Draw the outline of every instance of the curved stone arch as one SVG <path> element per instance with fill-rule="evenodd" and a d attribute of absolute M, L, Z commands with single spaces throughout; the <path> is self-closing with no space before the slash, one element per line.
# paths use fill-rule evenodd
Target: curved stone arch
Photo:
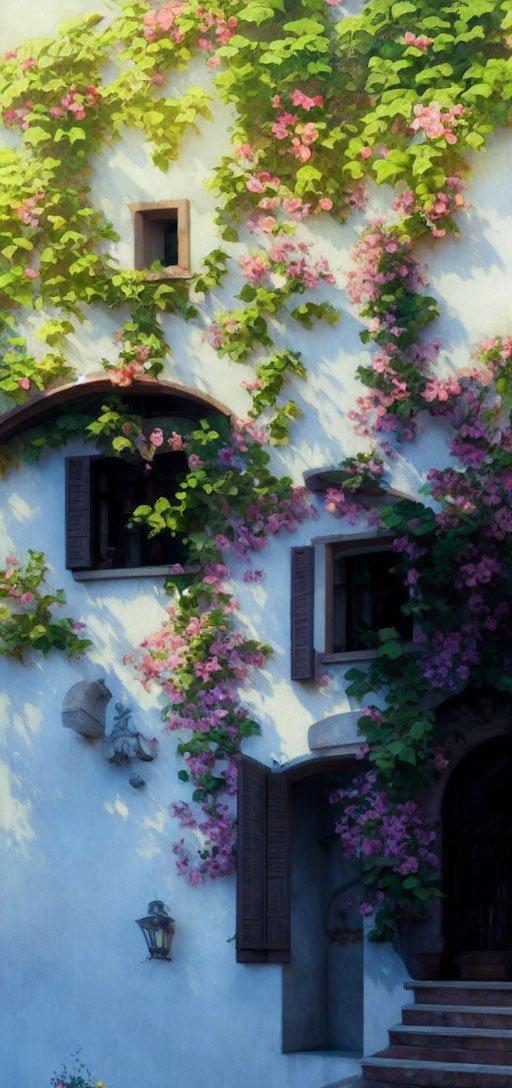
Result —
<path fill-rule="evenodd" d="M 4 443 L 29 428 L 37 425 L 56 409 L 90 396 L 103 397 L 117 395 L 124 401 L 136 397 L 162 397 L 162 406 L 168 405 L 174 415 L 187 410 L 214 410 L 228 417 L 233 413 L 226 405 L 206 393 L 191 389 L 179 383 L 156 379 L 148 377 L 124 387 L 117 387 L 103 373 L 90 375 L 83 381 L 63 384 L 36 395 L 28 401 L 9 410 L 0 417 L 0 444 Z"/>
<path fill-rule="evenodd" d="M 439 721 L 453 727 L 442 746 L 449 761 L 448 765 L 439 775 L 428 791 L 423 806 L 426 816 L 434 822 L 438 834 L 433 849 L 439 860 L 439 872 L 443 874 L 444 847 L 443 810 L 446 792 L 452 777 L 463 760 L 472 752 L 489 741 L 509 734 L 512 721 L 512 696 L 508 693 L 488 691 L 484 693 L 467 691 L 441 702 L 437 707 Z M 405 926 L 398 949 L 413 977 L 422 976 L 422 971 L 416 960 L 417 954 L 436 955 L 440 960 L 444 951 L 445 941 L 443 929 L 443 901 L 437 897 L 428 904 L 425 920 L 413 922 Z"/>
<path fill-rule="evenodd" d="M 448 765 L 440 774 L 436 782 L 429 792 L 425 809 L 428 816 L 435 821 L 441 820 L 445 793 L 452 776 L 463 759 L 476 748 L 490 740 L 503 736 L 508 732 L 512 723 L 512 700 L 508 706 L 504 706 L 497 712 L 492 712 L 492 716 L 489 721 L 484 722 L 474 720 L 477 716 L 469 711 L 467 716 L 461 717 L 457 723 L 457 733 L 448 739 L 444 746 L 449 761 Z"/>

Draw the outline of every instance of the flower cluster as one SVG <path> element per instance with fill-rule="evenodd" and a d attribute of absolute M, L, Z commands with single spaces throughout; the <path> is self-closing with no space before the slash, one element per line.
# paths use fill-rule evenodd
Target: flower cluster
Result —
<path fill-rule="evenodd" d="M 144 333 L 135 321 L 128 321 L 114 336 L 114 340 L 122 344 L 118 359 L 115 365 L 105 360 L 103 364 L 113 385 L 124 387 L 131 385 L 133 381 L 140 380 L 145 377 L 150 376 L 156 377 L 163 369 L 163 358 L 168 350 L 158 322 L 154 321 L 152 331 L 147 331 L 148 321 Z"/>
<path fill-rule="evenodd" d="M 54 607 L 65 604 L 64 592 L 58 588 L 53 594 L 43 582 L 47 569 L 43 554 L 29 550 L 29 560 L 22 566 L 17 556 L 9 555 L 6 559 L 6 568 L 0 571 L 0 609 L 1 632 L 0 637 L 0 654 L 22 660 L 28 650 L 39 650 L 45 655 L 52 649 L 63 651 L 68 657 L 81 655 L 91 644 L 90 640 L 79 637 L 79 633 L 85 625 L 70 618 L 56 618 L 53 614 Z"/>
<path fill-rule="evenodd" d="M 436 341 L 422 342 L 422 330 L 438 313 L 433 299 L 418 292 L 425 284 L 422 272 L 412 252 L 414 239 L 399 227 L 389 227 L 380 219 L 374 219 L 352 251 L 354 266 L 348 271 L 347 290 L 351 301 L 362 306 L 362 316 L 369 318 L 368 327 L 361 335 L 363 341 L 375 340 L 380 347 L 368 365 L 359 367 L 358 373 L 371 391 L 358 399 L 358 409 L 349 412 L 359 434 L 396 431 L 402 441 L 414 436 L 414 425 L 411 418 L 423 405 L 421 398 L 428 384 L 429 371 L 436 359 L 439 345 Z"/>
<path fill-rule="evenodd" d="M 21 131 L 26 131 L 29 126 L 29 119 L 28 115 L 33 105 L 33 101 L 26 99 L 24 104 L 19 106 L 14 109 L 6 109 L 2 111 L 2 115 L 3 121 L 7 128 L 15 125 L 19 125 Z"/>
<path fill-rule="evenodd" d="M 377 218 L 372 220 L 369 230 L 364 232 L 351 252 L 354 267 L 349 270 L 347 277 L 347 290 L 352 304 L 361 304 L 378 303 L 385 287 L 386 299 L 389 294 L 389 285 L 397 281 L 404 280 L 408 289 L 414 292 L 424 285 L 423 274 L 416 258 L 412 255 L 413 239 L 406 234 L 388 230 L 385 225 L 384 220 Z M 383 322 L 379 313 L 372 316 L 371 332 L 376 333 L 383 327 L 387 335 L 396 337 L 399 333 L 392 328 L 396 325 L 396 316 L 392 313 L 384 314 Z"/>
<path fill-rule="evenodd" d="M 379 524 L 378 510 L 369 508 L 361 496 L 381 493 L 385 469 L 382 458 L 375 450 L 368 454 L 360 452 L 354 457 L 349 457 L 340 463 L 341 486 L 327 488 L 325 499 L 326 510 L 338 517 L 346 518 L 349 524 L 356 524 L 362 517 L 370 527 Z"/>
<path fill-rule="evenodd" d="M 312 155 L 311 145 L 318 140 L 320 133 L 317 123 L 310 121 L 302 122 L 297 115 L 289 112 L 283 107 L 281 94 L 276 94 L 272 100 L 272 109 L 280 111 L 270 126 L 270 130 L 275 139 L 280 142 L 289 141 L 289 146 L 280 149 L 281 153 L 290 153 L 302 163 L 308 162 Z M 298 87 L 291 93 L 291 100 L 294 107 L 300 107 L 306 112 L 323 106 L 323 95 L 309 96 Z"/>
<path fill-rule="evenodd" d="M 449 144 L 455 144 L 457 139 L 454 129 L 463 113 L 463 106 L 459 104 L 443 112 L 442 107 L 435 101 L 427 105 L 418 102 L 414 107 L 414 119 L 409 126 L 413 132 L 424 131 L 428 139 L 443 139 Z"/>
<path fill-rule="evenodd" d="M 314 290 L 322 283 L 334 284 L 335 280 L 326 259 L 322 257 L 313 262 L 310 258 L 310 246 L 304 242 L 295 242 L 283 234 L 279 234 L 275 238 L 269 250 L 253 252 L 240 258 L 239 266 L 245 278 L 251 283 L 259 284 L 267 280 L 273 288 L 289 287 L 292 292 L 303 289 Z"/>
<path fill-rule="evenodd" d="M 424 676 L 434 688 L 444 688 L 451 691 L 460 689 L 461 682 L 469 679 L 471 671 L 470 666 L 479 665 L 481 658 L 480 651 L 481 633 L 475 624 L 463 624 L 460 629 L 448 632 L 435 631 L 431 639 L 428 653 L 421 656 L 419 664 Z"/>
<path fill-rule="evenodd" d="M 427 49 L 429 45 L 433 44 L 434 40 L 422 34 L 417 36 L 411 31 L 406 31 L 403 36 L 403 40 L 404 44 L 423 50 Z"/>
<path fill-rule="evenodd" d="M 432 849 L 436 836 L 434 829 L 422 814 L 419 805 L 413 801 L 393 801 L 385 791 L 379 788 L 376 771 L 370 771 L 353 782 L 350 788 L 337 790 L 328 797 L 331 804 L 343 806 L 341 815 L 336 822 L 335 829 L 340 836 L 344 853 L 361 859 L 363 866 L 363 880 L 371 892 L 376 905 L 380 910 L 392 884 L 395 897 L 399 897 L 418 912 L 423 902 L 425 887 L 433 884 L 438 866 L 438 860 Z M 360 907 L 361 914 L 366 915 L 373 913 L 374 905 L 364 901 Z M 384 862 L 382 870 L 373 863 L 376 857 Z"/>
<path fill-rule="evenodd" d="M 341 488 L 329 487 L 326 492 L 325 499 L 325 506 L 327 511 L 337 517 L 345 519 L 351 525 L 356 525 L 362 518 L 368 527 L 374 526 L 378 524 L 378 513 L 373 510 L 368 510 L 367 506 L 360 500 Z"/>
<path fill-rule="evenodd" d="M 42 209 L 38 206 L 45 198 L 44 192 L 38 192 L 26 198 L 14 209 L 16 214 L 24 225 L 38 227 L 40 224 L 40 217 Z"/>
<path fill-rule="evenodd" d="M 97 108 L 99 100 L 99 92 L 97 87 L 93 84 L 89 84 L 81 91 L 78 89 L 76 84 L 72 84 L 69 89 L 66 95 L 62 96 L 60 100 L 60 106 L 50 107 L 49 113 L 52 118 L 64 117 L 66 112 L 70 113 L 76 120 L 84 120 L 87 116 L 87 110 L 93 110 Z"/>
<path fill-rule="evenodd" d="M 183 828 L 195 831 L 198 838 L 199 864 L 193 864 L 190 849 L 182 838 L 174 847 L 178 872 L 192 884 L 229 874 L 234 869 L 236 840 L 234 815 L 230 808 L 219 800 L 222 794 L 232 795 L 236 790 L 238 759 L 243 738 L 258 732 L 258 726 L 239 699 L 238 688 L 246 682 L 251 670 L 262 667 L 270 652 L 268 647 L 247 638 L 234 629 L 232 616 L 238 606 L 223 582 L 228 570 L 222 563 L 208 563 L 195 582 L 168 607 L 169 620 L 161 630 L 145 639 L 141 645 L 142 655 L 139 659 L 129 658 L 141 675 L 143 686 L 158 683 L 168 702 L 163 713 L 166 731 L 190 732 L 190 739 L 179 743 L 178 752 L 184 759 L 186 769 L 180 771 L 179 778 L 192 784 L 196 813 L 187 802 L 175 802 L 171 809 Z"/>
<path fill-rule="evenodd" d="M 283 230 L 273 238 L 271 248 L 249 253 L 240 260 L 240 268 L 248 282 L 237 297 L 248 304 L 244 309 L 227 311 L 216 315 L 215 319 L 203 333 L 203 338 L 222 355 L 226 354 L 236 361 L 241 361 L 250 356 L 256 345 L 272 346 L 272 341 L 265 315 L 275 317 L 286 302 L 294 294 L 302 294 L 317 288 L 323 283 L 331 285 L 336 282 L 325 257 L 321 257 L 315 260 L 311 257 L 309 245 L 305 242 L 294 242 Z M 324 301 L 320 303 L 307 303 L 305 307 L 296 307 L 291 312 L 292 318 L 311 328 L 311 317 L 320 318 L 324 317 L 333 323 L 337 320 L 337 313 L 329 302 Z M 272 220 L 271 231 L 278 225 L 273 217 L 267 217 Z"/>
<path fill-rule="evenodd" d="M 453 225 L 453 216 L 463 209 L 471 207 L 463 195 L 464 181 L 457 175 L 451 175 L 446 180 L 446 190 L 437 191 L 433 197 L 427 201 L 419 202 L 413 190 L 407 189 L 395 199 L 392 206 L 394 210 L 398 212 L 402 218 L 406 218 L 412 223 L 415 218 L 426 225 L 431 232 L 433 237 L 442 238 Z"/>
<path fill-rule="evenodd" d="M 185 7 L 184 3 L 176 2 L 178 3 L 165 3 L 156 10 L 153 9 L 145 12 L 142 18 L 143 26 L 143 33 L 147 42 L 152 42 L 163 36 L 171 36 L 173 41 L 179 44 L 184 39 L 184 35 L 176 24 L 176 18 L 181 14 Z"/>
<path fill-rule="evenodd" d="M 200 6 L 197 10 L 197 15 L 200 21 L 198 25 L 200 36 L 197 41 L 198 47 L 208 53 L 207 67 L 214 68 L 220 66 L 221 61 L 216 51 L 220 46 L 226 45 L 234 34 L 238 23 L 236 16 L 226 16 L 217 10 L 210 11 Z"/>
<path fill-rule="evenodd" d="M 208 54 L 207 65 L 210 69 L 220 66 L 220 59 L 216 51 L 219 47 L 227 44 L 235 32 L 238 22 L 235 15 L 226 16 L 217 8 L 209 8 L 199 5 L 195 8 L 179 0 L 175 3 L 165 3 L 156 9 L 147 10 L 142 16 L 143 34 L 148 43 L 167 40 L 179 45 L 189 39 L 191 30 L 193 44 Z M 164 82 L 159 73 L 152 80 L 157 83 Z"/>

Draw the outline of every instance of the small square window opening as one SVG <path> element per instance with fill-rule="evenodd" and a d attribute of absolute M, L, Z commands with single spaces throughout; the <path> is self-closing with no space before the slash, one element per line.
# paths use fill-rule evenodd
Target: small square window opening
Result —
<path fill-rule="evenodd" d="M 147 270 L 147 279 L 183 278 L 190 275 L 189 214 L 189 200 L 178 200 L 171 202 L 158 202 L 151 204 L 137 204 L 131 205 L 134 222 L 134 265 L 137 270 Z"/>

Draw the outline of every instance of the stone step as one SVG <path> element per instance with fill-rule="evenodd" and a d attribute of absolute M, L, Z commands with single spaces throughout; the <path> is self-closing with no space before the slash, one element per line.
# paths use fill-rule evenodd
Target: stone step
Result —
<path fill-rule="evenodd" d="M 512 1030 L 512 1007 L 435 1004 L 418 1004 L 405 1005 L 403 1009 L 403 1021 L 405 1025 L 422 1025 L 435 1027 L 442 1026 L 451 1027 L 486 1028 Z"/>
<path fill-rule="evenodd" d="M 405 989 L 415 991 L 415 1002 L 440 1005 L 444 1004 L 473 1005 L 483 1006 L 494 1005 L 512 1007 L 512 983 L 503 982 L 463 981 L 426 981 L 412 980 L 404 983 Z"/>
<path fill-rule="evenodd" d="M 389 1030 L 390 1044 L 397 1057 L 395 1047 L 406 1047 L 434 1049 L 439 1052 L 439 1060 L 445 1060 L 447 1049 L 463 1050 L 468 1057 L 452 1059 L 448 1056 L 448 1060 L 477 1060 L 481 1062 L 497 1062 L 504 1064 L 512 1064 L 512 1031 L 483 1028 L 467 1028 L 397 1025 Z M 410 1056 L 421 1057 L 416 1054 Z M 431 1053 L 428 1057 L 434 1057 Z"/>
<path fill-rule="evenodd" d="M 512 1088 L 512 1067 L 499 1065 L 490 1066 L 481 1064 L 412 1060 L 384 1057 L 363 1058 L 362 1065 L 366 1088 L 394 1088 L 399 1085 L 403 1088 Z"/>
<path fill-rule="evenodd" d="M 481 1049 L 469 1050 L 464 1046 L 454 1047 L 448 1046 L 430 1047 L 425 1041 L 422 1045 L 390 1045 L 384 1050 L 380 1052 L 378 1056 L 394 1059 L 429 1062 L 434 1061 L 441 1063 L 455 1063 L 464 1065 L 477 1063 L 480 1065 L 492 1068 L 497 1064 L 510 1066 L 511 1081 L 512 1085 L 512 1055 L 506 1052 Z"/>

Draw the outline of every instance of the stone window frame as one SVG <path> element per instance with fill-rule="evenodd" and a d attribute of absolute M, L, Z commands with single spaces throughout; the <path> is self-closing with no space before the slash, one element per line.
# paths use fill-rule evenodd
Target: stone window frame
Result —
<path fill-rule="evenodd" d="M 318 585 L 324 585 L 324 598 L 322 608 L 322 616 L 319 622 L 323 624 L 323 637 L 321 643 L 324 647 L 319 656 L 322 664 L 353 662 L 375 658 L 379 652 L 368 647 L 350 650 L 334 651 L 334 561 L 335 553 L 341 551 L 348 557 L 387 552 L 391 552 L 395 534 L 380 531 L 375 534 L 350 534 L 325 539 L 321 542 L 323 554 L 320 555 L 320 563 L 323 567 L 323 577 L 318 579 Z M 409 649 L 413 646 L 412 640 L 403 639 L 405 647 Z M 318 603 L 315 594 L 315 629 L 317 622 Z M 315 547 L 315 560 L 317 560 L 317 551 Z"/>
<path fill-rule="evenodd" d="M 188 199 L 178 199 L 149 202 L 138 202 L 129 205 L 133 220 L 134 242 L 134 269 L 145 272 L 145 279 L 149 281 L 164 281 L 170 279 L 185 279 L 191 277 L 190 262 L 190 203 Z M 147 224 L 152 221 L 163 221 L 177 219 L 178 263 L 158 270 L 152 270 L 148 267 L 147 256 Z"/>

